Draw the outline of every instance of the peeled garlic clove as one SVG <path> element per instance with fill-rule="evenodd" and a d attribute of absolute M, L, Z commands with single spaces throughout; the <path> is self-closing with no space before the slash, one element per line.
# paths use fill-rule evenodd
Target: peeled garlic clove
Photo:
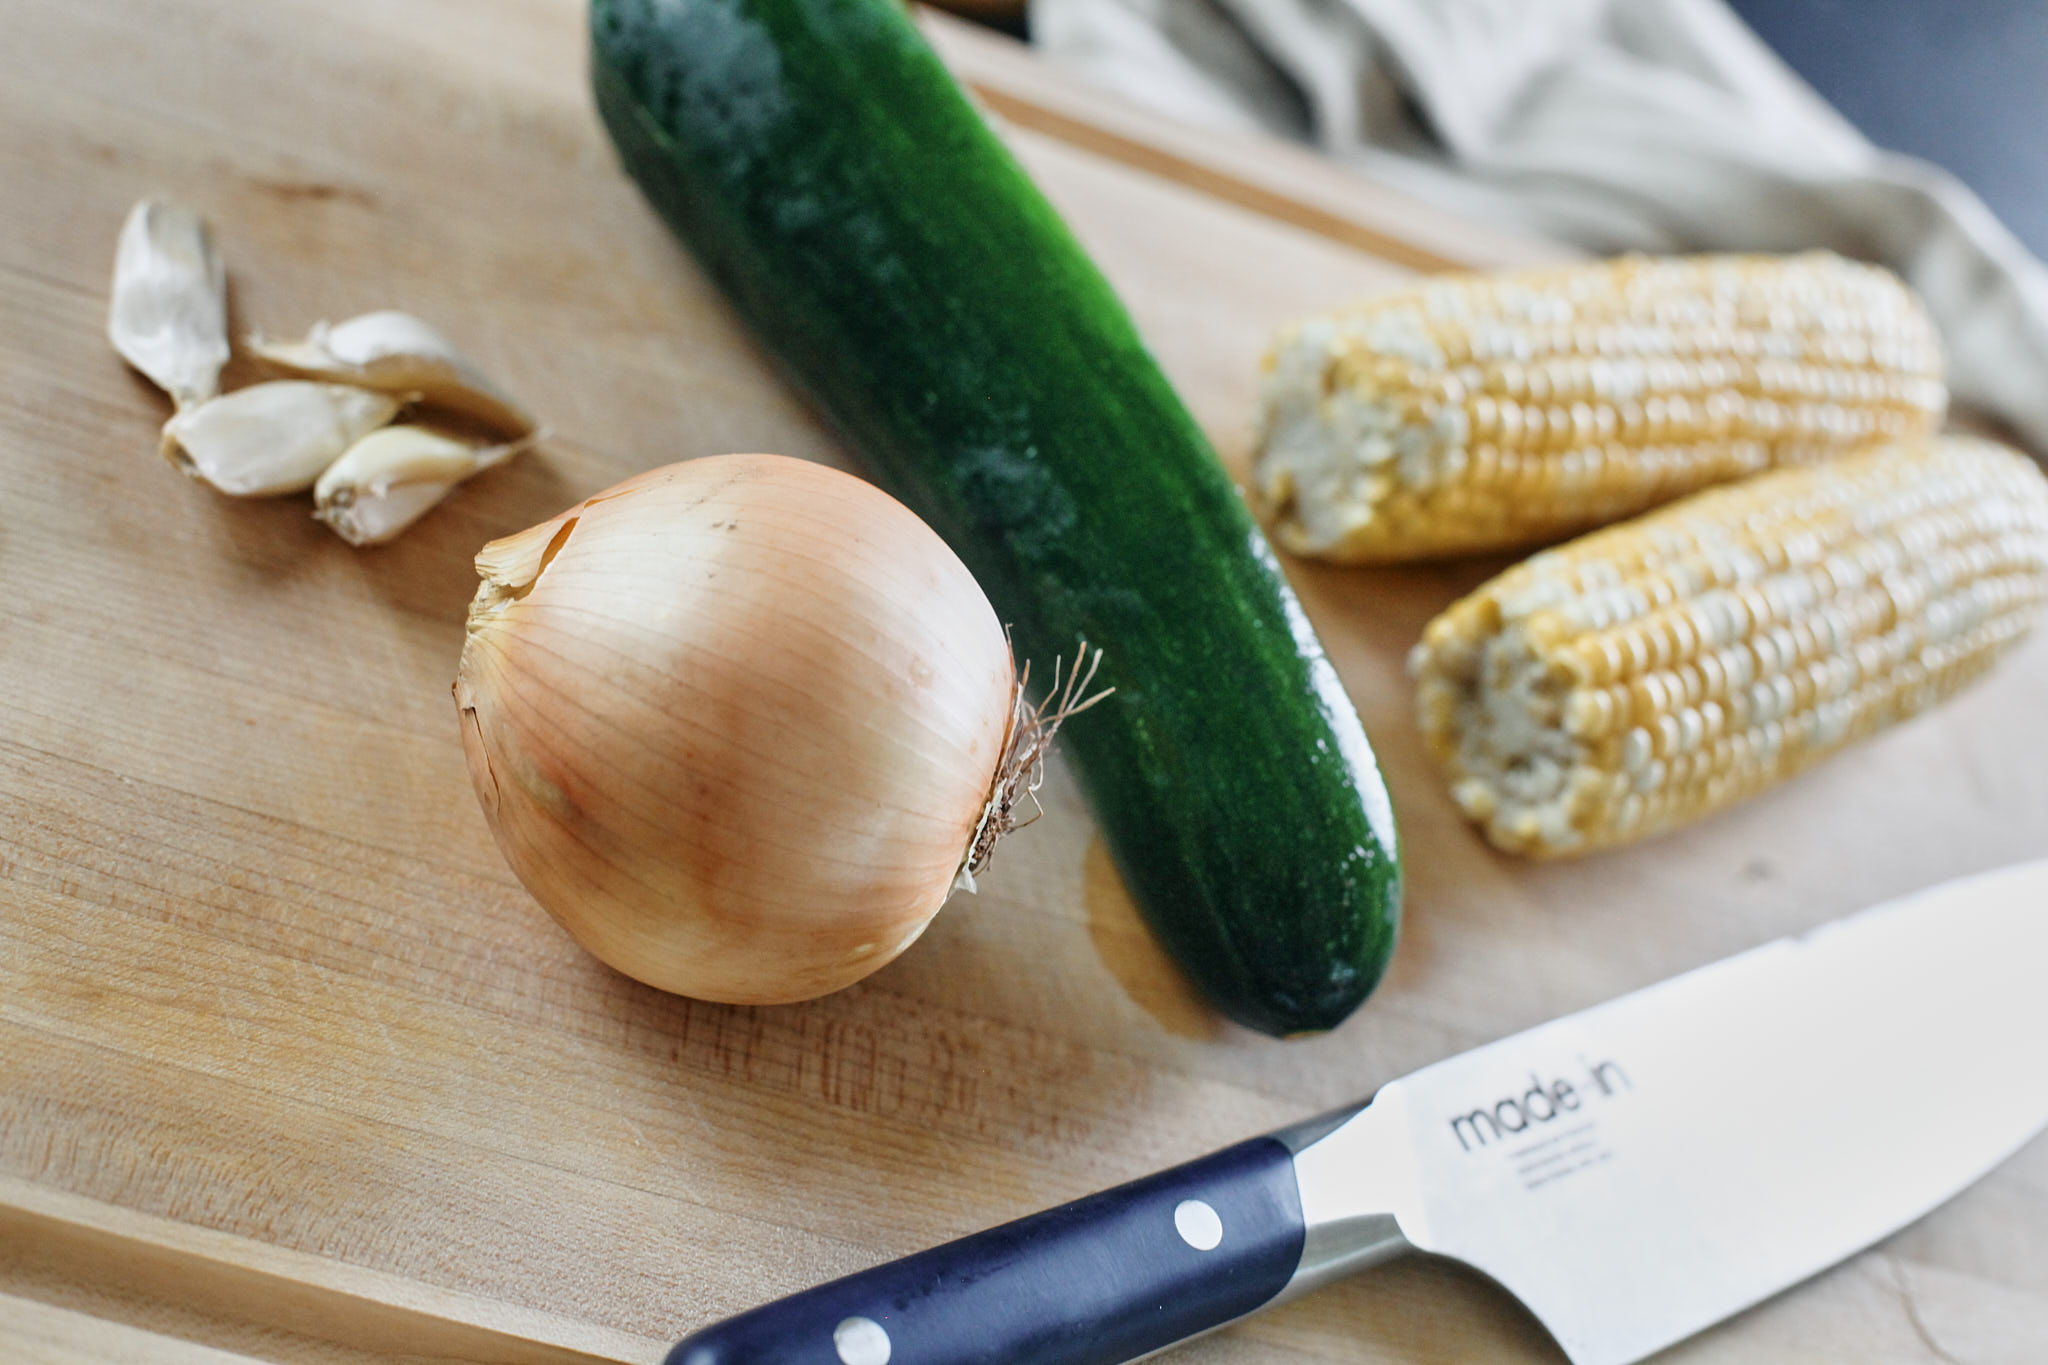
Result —
<path fill-rule="evenodd" d="M 211 398 L 218 392 L 218 377 L 229 356 L 226 316 L 224 267 L 205 221 L 190 210 L 148 198 L 135 205 L 125 221 L 118 242 L 108 322 L 108 337 L 118 353 L 171 396 L 180 409 Z"/>
<path fill-rule="evenodd" d="M 360 315 L 337 324 L 318 323 L 302 342 L 272 342 L 255 335 L 248 339 L 249 350 L 273 366 L 310 378 L 333 380 L 402 395 L 417 395 L 426 403 L 475 418 L 495 430 L 523 436 L 535 431 L 534 419 L 490 381 L 448 339 L 424 321 L 403 312 L 387 310 Z"/>
<path fill-rule="evenodd" d="M 532 443 L 532 437 L 497 445 L 478 447 L 415 424 L 376 429 L 356 442 L 321 475 L 315 487 L 316 517 L 330 525 L 345 540 L 360 547 L 389 541 L 434 506 L 461 481 L 512 456 Z"/>
<path fill-rule="evenodd" d="M 344 385 L 292 380 L 257 384 L 179 411 L 164 425 L 163 453 L 184 472 L 234 496 L 257 496 L 295 492 L 312 486 L 324 470 L 361 438 L 392 419 L 401 403 L 390 395 Z"/>

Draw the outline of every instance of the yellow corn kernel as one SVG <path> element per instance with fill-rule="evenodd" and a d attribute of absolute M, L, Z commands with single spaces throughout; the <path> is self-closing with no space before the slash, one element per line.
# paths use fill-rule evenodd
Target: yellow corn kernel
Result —
<path fill-rule="evenodd" d="M 1419 693 L 1432 699 L 1419 718 L 1426 742 L 1446 770 L 1460 806 L 1501 849 L 1538 856 L 1575 854 L 1665 830 L 1760 792 L 1855 741 L 1937 703 L 1980 674 L 2025 635 L 2048 596 L 2048 481 L 2030 460 L 1990 441 L 1942 436 L 1879 447 L 1713 489 L 1536 555 L 1485 584 L 1430 622 L 1409 661 Z"/>
<path fill-rule="evenodd" d="M 1798 256 L 1631 257 L 1539 271 L 1430 277 L 1340 313 L 1303 322 L 1281 333 L 1265 362 L 1253 480 L 1282 544 L 1298 553 L 1348 562 L 1385 562 L 1542 545 L 1764 468 L 1811 462 L 1858 446 L 1933 433 L 1947 408 L 1939 338 L 1919 303 L 1899 280 L 1881 269 L 1817 252 Z"/>

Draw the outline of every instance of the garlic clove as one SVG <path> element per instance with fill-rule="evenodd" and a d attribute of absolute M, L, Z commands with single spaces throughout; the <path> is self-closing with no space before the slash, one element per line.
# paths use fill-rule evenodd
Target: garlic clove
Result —
<path fill-rule="evenodd" d="M 178 411 L 163 427 L 162 453 L 184 472 L 226 493 L 243 497 L 304 491 L 355 442 L 395 417 L 401 403 L 391 395 L 344 385 L 292 380 L 256 384 Z"/>
<path fill-rule="evenodd" d="M 534 442 L 534 435 L 498 445 L 475 446 L 420 425 L 399 425 L 373 431 L 354 443 L 322 474 L 315 485 L 316 517 L 330 525 L 343 539 L 358 547 L 388 542 L 435 505 L 460 482 L 518 453 Z"/>
<path fill-rule="evenodd" d="M 307 337 L 297 342 L 272 342 L 255 335 L 247 340 L 249 351 L 275 367 L 303 377 L 336 381 L 403 395 L 417 395 L 423 402 L 474 418 L 497 431 L 525 437 L 535 431 L 535 420 L 491 381 L 441 333 L 417 317 L 392 309 L 357 316 L 337 324 L 317 323 Z"/>
<path fill-rule="evenodd" d="M 213 397 L 218 391 L 218 377 L 230 354 L 226 319 L 224 266 L 205 221 L 194 212 L 159 200 L 145 199 L 131 208 L 118 241 L 107 328 L 109 340 L 120 355 L 171 396 L 180 410 Z"/>
<path fill-rule="evenodd" d="M 348 544 L 359 547 L 379 545 L 389 542 L 436 505 L 456 486 L 452 481 L 397 485 L 377 494 L 355 496 L 345 489 L 336 499 L 318 504 L 314 517 L 326 523 Z"/>

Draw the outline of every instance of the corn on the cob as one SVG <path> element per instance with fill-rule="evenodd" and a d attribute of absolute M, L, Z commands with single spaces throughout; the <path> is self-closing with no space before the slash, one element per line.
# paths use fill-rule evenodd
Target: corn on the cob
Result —
<path fill-rule="evenodd" d="M 1276 519 L 1278 539 L 1294 552 L 1348 562 L 1382 562 L 1539 545 L 1628 516 L 1697 489 L 1784 464 L 1807 463 L 1861 445 L 1933 432 L 1947 407 L 1939 338 L 1914 296 L 1890 273 L 1824 253 L 1793 256 L 1626 257 L 1593 264 L 1504 274 L 1432 277 L 1341 313 L 1300 323 L 1279 335 L 1265 361 L 1254 484 Z"/>
<path fill-rule="evenodd" d="M 1467 596 L 1430 623 L 1410 659 L 1424 738 L 1447 770 L 1456 802 L 1502 850 L 1545 856 L 1575 853 L 1659 832 L 1754 794 L 1854 741 L 1933 705 L 1981 673 L 2025 634 L 2048 592 L 2048 482 L 2028 459 L 1990 442 L 1954 436 L 1871 450 L 1705 492 L 1530 558 Z"/>

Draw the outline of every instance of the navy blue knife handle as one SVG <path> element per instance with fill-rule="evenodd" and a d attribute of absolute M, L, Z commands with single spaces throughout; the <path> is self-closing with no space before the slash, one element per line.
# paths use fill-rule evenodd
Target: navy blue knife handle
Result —
<path fill-rule="evenodd" d="M 705 1328 L 672 1348 L 665 1365 L 1115 1365 L 1230 1321 L 1274 1299 L 1300 1263 L 1305 1230 L 1290 1148 L 1269 1136 L 1248 1141 L 1185 1165 L 802 1292 Z"/>

